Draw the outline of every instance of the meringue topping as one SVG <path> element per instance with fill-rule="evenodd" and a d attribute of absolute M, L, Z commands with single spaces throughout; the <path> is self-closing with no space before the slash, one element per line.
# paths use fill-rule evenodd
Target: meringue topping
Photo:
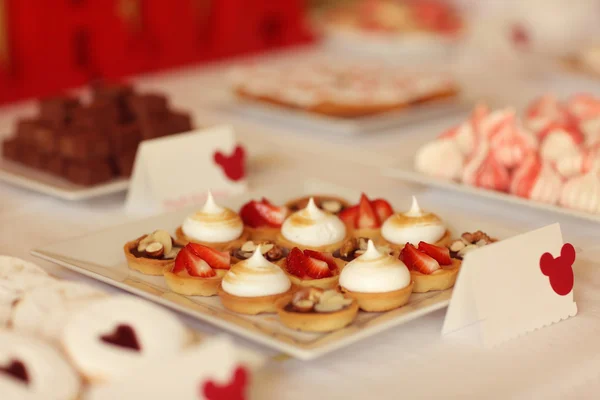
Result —
<path fill-rule="evenodd" d="M 428 175 L 442 178 L 456 180 L 460 179 L 465 161 L 465 158 L 456 141 L 452 139 L 440 139 L 428 143 L 421 147 L 417 152 L 415 156 L 415 169 L 420 172 L 424 173 Z"/>
<path fill-rule="evenodd" d="M 579 154 L 580 150 L 579 147 L 575 142 L 572 136 L 562 130 L 555 130 L 547 135 L 540 147 L 540 154 L 542 158 L 550 162 L 554 162 L 563 157 Z"/>
<path fill-rule="evenodd" d="M 317 207 L 312 197 L 305 208 L 296 212 L 289 216 L 284 222 L 281 229 L 281 234 L 288 240 L 292 242 L 307 246 L 320 246 L 332 244 L 342 241 L 346 236 L 346 226 L 338 217 L 322 210 Z"/>
<path fill-rule="evenodd" d="M 410 284 L 411 278 L 409 270 L 403 262 L 397 258 L 387 254 L 379 252 L 371 240 L 369 240 L 366 252 L 346 265 L 340 274 L 339 283 L 345 289 L 356 292 L 369 293 L 383 293 L 402 289 Z"/>
<path fill-rule="evenodd" d="M 192 239 L 203 242 L 214 243 L 226 242 L 239 238 L 243 231 L 243 222 L 237 213 L 230 209 L 219 206 L 215 201 L 209 190 L 206 202 L 201 210 L 187 217 L 182 226 L 183 233 Z"/>
<path fill-rule="evenodd" d="M 593 213 L 600 213 L 600 174 L 597 170 L 593 170 L 586 174 L 571 179 L 565 183 L 560 199 L 560 204 L 566 207 L 582 211 Z"/>
<path fill-rule="evenodd" d="M 244 297 L 256 297 L 272 295 L 284 293 L 290 289 L 291 283 L 288 277 L 279 266 L 268 261 L 262 254 L 260 244 L 251 257 L 232 266 L 230 270 L 224 276 L 221 284 L 224 291 L 235 296 Z"/>
<path fill-rule="evenodd" d="M 408 242 L 416 244 L 421 241 L 429 243 L 435 243 L 444 236 L 446 229 L 441 219 L 435 214 L 423 211 L 419 206 L 416 197 L 413 196 L 411 208 L 408 212 L 395 214 L 389 217 L 383 224 L 381 231 L 383 237 L 388 241 L 395 244 L 404 244 Z"/>

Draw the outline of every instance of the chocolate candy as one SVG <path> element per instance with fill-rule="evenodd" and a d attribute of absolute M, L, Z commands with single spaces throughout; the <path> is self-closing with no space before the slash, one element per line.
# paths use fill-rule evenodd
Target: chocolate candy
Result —
<path fill-rule="evenodd" d="M 66 178 L 70 181 L 77 184 L 85 186 L 90 186 L 111 180 L 113 177 L 113 170 L 109 161 L 102 159 L 93 159 L 89 160 L 72 160 L 68 161 L 66 168 Z"/>
<path fill-rule="evenodd" d="M 21 150 L 24 144 L 17 138 L 11 138 L 3 141 L 2 146 L 2 154 L 4 159 L 15 161 L 20 161 L 21 159 L 20 154 L 21 156 Z"/>
<path fill-rule="evenodd" d="M 191 131 L 192 129 L 192 121 L 190 113 L 178 112 L 171 112 L 169 116 L 169 133 L 173 134 Z"/>
<path fill-rule="evenodd" d="M 80 105 L 79 99 L 66 96 L 54 97 L 41 100 L 39 104 L 40 115 L 40 119 L 52 126 L 57 128 L 61 128 L 67 125 L 70 121 L 74 112 Z"/>
<path fill-rule="evenodd" d="M 54 153 L 58 151 L 59 135 L 58 131 L 54 128 L 53 128 L 39 124 L 35 129 L 33 135 L 33 143 L 37 149 L 41 152 L 46 154 L 50 154 Z"/>
<path fill-rule="evenodd" d="M 138 123 L 127 123 L 129 124 L 117 125 L 111 133 L 111 146 L 113 154 L 119 155 L 128 152 L 135 151 L 142 137 L 140 127 Z"/>
<path fill-rule="evenodd" d="M 58 154 L 48 156 L 46 164 L 46 170 L 50 173 L 59 176 L 65 176 L 66 172 L 67 164 L 67 159 Z"/>
<path fill-rule="evenodd" d="M 63 157 L 78 160 L 82 160 L 90 158 L 107 158 L 110 154 L 110 143 L 108 137 L 97 134 L 76 133 L 72 135 L 64 136 L 60 138 L 59 147 L 60 153 Z"/>

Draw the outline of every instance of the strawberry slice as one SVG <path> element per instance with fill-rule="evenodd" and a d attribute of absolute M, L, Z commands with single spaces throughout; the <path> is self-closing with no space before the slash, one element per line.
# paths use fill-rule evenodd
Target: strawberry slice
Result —
<path fill-rule="evenodd" d="M 305 267 L 305 262 L 307 258 L 299 248 L 294 247 L 287 256 L 286 261 L 286 268 L 287 272 L 291 274 L 300 278 L 306 278 Z"/>
<path fill-rule="evenodd" d="M 418 250 L 428 255 L 433 258 L 441 265 L 448 265 L 452 264 L 452 262 L 449 249 L 445 247 L 441 247 L 437 246 L 421 241 L 418 245 Z"/>
<path fill-rule="evenodd" d="M 424 253 L 418 250 L 411 243 L 407 243 L 403 249 L 400 255 L 401 260 L 406 264 L 408 268 L 422 273 L 428 275 L 441 268 L 439 264 L 435 259 Z"/>
<path fill-rule="evenodd" d="M 379 218 L 372 206 L 371 202 L 363 192 L 359 204 L 359 210 L 357 222 L 356 227 L 360 229 L 363 228 L 377 228 L 381 226 Z"/>
<path fill-rule="evenodd" d="M 338 216 L 346 225 L 352 227 L 352 228 L 356 228 L 358 220 L 359 209 L 358 205 L 354 205 L 356 206 L 349 207 L 340 212 Z"/>
<path fill-rule="evenodd" d="M 277 207 L 264 198 L 260 201 L 252 200 L 243 206 L 240 211 L 240 215 L 245 225 L 255 228 L 262 227 L 280 227 L 288 213 L 287 207 Z"/>
<path fill-rule="evenodd" d="M 195 254 L 190 248 L 189 245 L 180 250 L 175 260 L 175 265 L 173 271 L 175 273 L 182 272 L 183 270 L 187 270 L 188 274 L 195 277 L 205 278 L 217 276 L 216 275 L 215 271 L 210 267 L 208 263 Z"/>
<path fill-rule="evenodd" d="M 308 276 L 312 278 L 317 279 L 334 276 L 330 270 L 328 263 L 311 257 L 306 257 L 304 264 L 305 269 Z"/>
<path fill-rule="evenodd" d="M 387 218 L 394 214 L 392 207 L 389 202 L 383 199 L 374 199 L 371 203 L 375 211 L 379 218 L 379 222 L 384 222 Z"/>
<path fill-rule="evenodd" d="M 320 252 L 306 249 L 304 251 L 304 255 L 310 258 L 326 262 L 330 271 L 335 272 L 339 269 L 338 268 L 333 256 L 331 253 Z"/>
<path fill-rule="evenodd" d="M 186 247 L 195 255 L 207 263 L 211 268 L 218 269 L 229 269 L 231 262 L 231 256 L 229 252 L 221 252 L 209 247 L 205 246 L 195 243 L 189 243 Z"/>

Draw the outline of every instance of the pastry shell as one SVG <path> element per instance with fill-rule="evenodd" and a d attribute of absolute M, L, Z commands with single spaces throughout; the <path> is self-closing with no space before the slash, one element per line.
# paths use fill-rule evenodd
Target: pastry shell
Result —
<path fill-rule="evenodd" d="M 423 274 L 417 271 L 411 271 L 411 278 L 414 280 L 413 293 L 423 293 L 431 291 L 444 290 L 448 289 L 454 286 L 462 263 L 460 259 L 452 259 L 452 264 L 447 266 L 443 266 L 439 273 L 428 274 Z"/>
<path fill-rule="evenodd" d="M 376 293 L 354 292 L 346 289 L 340 286 L 341 291 L 356 300 L 360 309 L 367 312 L 380 312 L 387 311 L 398 308 L 408 303 L 411 293 L 412 295 L 414 283 L 412 282 L 408 285 L 401 289 L 393 291 L 380 293 Z"/>
<path fill-rule="evenodd" d="M 355 300 L 349 305 L 337 311 L 324 313 L 316 312 L 311 312 L 305 313 L 285 310 L 285 307 L 291 302 L 291 296 L 287 296 L 277 302 L 276 306 L 278 315 L 283 324 L 292 329 L 309 332 L 327 332 L 337 330 L 345 327 L 353 322 L 358 312 L 359 308 L 357 301 Z"/>
<path fill-rule="evenodd" d="M 252 297 L 242 297 L 230 294 L 223 290 L 221 284 L 218 287 L 218 295 L 224 307 L 231 311 L 242 314 L 255 315 L 263 313 L 276 313 L 277 311 L 275 304 L 281 299 L 294 293 L 295 289 L 293 284 L 288 291 L 282 293 L 264 296 Z"/>
<path fill-rule="evenodd" d="M 163 272 L 166 283 L 170 290 L 176 293 L 188 296 L 202 296 L 207 297 L 217 295 L 221 281 L 228 270 L 220 269 L 214 269 L 217 276 L 205 278 L 192 276 L 184 272 L 177 274 L 172 272 L 173 267 L 167 267 Z"/>
<path fill-rule="evenodd" d="M 225 251 L 231 248 L 236 247 L 241 247 L 245 242 L 249 240 L 250 233 L 245 229 L 244 230 L 239 238 L 232 241 L 224 242 L 204 242 L 193 239 L 185 235 L 183 231 L 180 225 L 176 230 L 176 244 L 183 246 L 191 242 L 200 244 L 209 247 L 213 248 L 219 251 Z"/>
<path fill-rule="evenodd" d="M 324 278 L 314 279 L 313 278 L 303 279 L 289 273 L 288 272 L 286 266 L 287 258 L 284 258 L 276 262 L 276 263 L 286 274 L 294 286 L 303 287 L 312 287 L 324 289 L 334 289 L 338 287 L 339 278 L 341 271 L 347 263 L 343 260 L 336 258 L 334 258 L 338 268 L 338 273 L 333 276 Z"/>
<path fill-rule="evenodd" d="M 441 247 L 448 247 L 453 241 L 450 230 L 446 230 L 446 231 L 442 237 L 442 238 L 437 241 L 438 242 L 432 243 L 436 246 Z M 404 248 L 405 244 L 400 244 L 402 245 L 397 244 L 387 241 L 384 240 L 381 244 L 386 244 L 388 245 L 392 248 L 396 250 L 401 250 Z M 419 244 L 417 243 L 413 243 L 415 246 Z"/>
<path fill-rule="evenodd" d="M 145 257 L 137 257 L 130 251 L 137 246 L 140 240 L 141 239 L 136 239 L 125 244 L 123 248 L 129 269 L 131 269 L 147 275 L 159 276 L 163 275 L 163 270 L 168 267 L 173 266 L 175 259 L 156 259 Z"/>
<path fill-rule="evenodd" d="M 245 226 L 245 231 L 247 231 L 249 236 L 249 240 L 262 242 L 267 241 L 275 241 L 276 238 L 281 229 L 282 228 L 268 227 L 259 227 L 255 228 L 247 226 Z"/>

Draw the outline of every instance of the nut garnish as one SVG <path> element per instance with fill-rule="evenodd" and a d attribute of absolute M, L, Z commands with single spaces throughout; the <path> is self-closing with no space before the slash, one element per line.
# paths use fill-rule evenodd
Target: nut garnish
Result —
<path fill-rule="evenodd" d="M 266 254 L 267 258 L 271 260 L 277 260 L 282 258 L 283 256 L 283 251 L 281 247 L 277 246 L 274 245 Z"/>
<path fill-rule="evenodd" d="M 139 242 L 137 247 L 137 251 L 142 252 L 144 252 L 147 246 L 148 245 L 153 241 L 150 235 L 144 235 L 140 241 Z"/>
<path fill-rule="evenodd" d="M 165 253 L 163 257 L 166 259 L 175 259 L 177 255 L 181 249 L 180 247 L 173 247 L 170 252 L 166 253 Z"/>
<path fill-rule="evenodd" d="M 263 255 L 267 253 L 272 249 L 273 249 L 274 245 L 273 243 L 265 243 L 260 245 L 261 254 L 263 254 Z"/>
<path fill-rule="evenodd" d="M 295 293 L 292 299 L 291 303 L 294 310 L 300 312 L 309 312 L 313 310 L 316 312 L 334 312 L 342 309 L 351 304 L 353 300 L 345 297 L 342 293 L 332 289 L 326 290 L 315 288 L 307 288 Z"/>
<path fill-rule="evenodd" d="M 355 238 L 351 238 L 349 239 L 343 243 L 340 249 L 340 255 L 343 257 L 349 257 L 353 255 L 355 250 L 358 249 L 358 243 L 356 239 Z"/>
<path fill-rule="evenodd" d="M 164 248 L 164 253 L 168 253 L 171 251 L 172 247 L 172 239 L 169 233 L 163 230 L 155 230 L 150 236 L 152 237 L 153 241 L 161 243 Z"/>
<path fill-rule="evenodd" d="M 292 304 L 295 311 L 302 312 L 308 312 L 312 310 L 315 305 L 314 302 L 313 302 L 308 299 L 303 299 L 305 300 L 300 300 Z"/>
<path fill-rule="evenodd" d="M 339 202 L 334 200 L 326 200 L 321 203 L 321 208 L 329 212 L 334 214 L 339 212 L 341 210 L 342 206 L 343 205 Z"/>
<path fill-rule="evenodd" d="M 256 246 L 254 242 L 252 241 L 247 241 L 241 246 L 241 250 L 244 252 L 254 252 L 256 248 Z"/>
<path fill-rule="evenodd" d="M 153 242 L 147 246 L 145 250 L 146 254 L 150 257 L 157 258 L 162 257 L 165 249 L 162 243 L 158 242 Z"/>
<path fill-rule="evenodd" d="M 454 252 L 458 252 L 463 249 L 466 245 L 465 244 L 462 240 L 455 240 L 451 245 L 449 249 Z"/>
<path fill-rule="evenodd" d="M 360 237 L 358 240 L 358 248 L 361 250 L 367 250 L 369 238 Z"/>

